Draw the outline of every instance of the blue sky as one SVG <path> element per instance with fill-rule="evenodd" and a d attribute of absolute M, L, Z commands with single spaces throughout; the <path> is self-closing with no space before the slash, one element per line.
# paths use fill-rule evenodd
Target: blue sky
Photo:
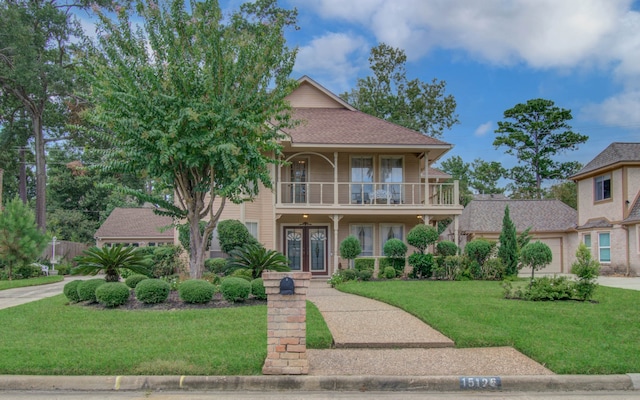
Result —
<path fill-rule="evenodd" d="M 497 121 L 501 121 L 505 110 L 533 98 L 545 98 L 554 101 L 558 107 L 570 109 L 574 118 L 570 123 L 574 130 L 591 137 L 585 145 L 561 157 L 586 163 L 613 141 L 640 142 L 640 4 L 631 0 L 310 0 L 279 0 L 283 8 L 298 8 L 300 30 L 288 32 L 289 44 L 300 48 L 293 77 L 309 76 L 337 94 L 352 89 L 357 79 L 370 74 L 368 59 L 370 48 L 381 42 L 404 49 L 408 57 L 407 76 L 429 82 L 434 78 L 447 81 L 447 92 L 456 98 L 460 124 L 445 132 L 442 139 L 456 146 L 447 156 L 457 155 L 470 162 L 477 158 L 500 162 L 507 167 L 514 166 L 516 159 L 493 147 Z M 236 9 L 242 0 L 220 0 L 224 10 Z"/>

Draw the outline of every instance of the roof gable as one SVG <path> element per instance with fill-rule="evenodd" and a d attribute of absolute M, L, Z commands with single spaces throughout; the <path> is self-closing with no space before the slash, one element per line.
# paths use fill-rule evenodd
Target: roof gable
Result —
<path fill-rule="evenodd" d="M 570 178 L 575 180 L 581 178 L 585 175 L 595 172 L 601 169 L 622 163 L 640 163 L 640 143 L 631 143 L 613 142 L 592 160 L 588 163 L 577 173 Z"/>
<path fill-rule="evenodd" d="M 345 109 L 353 111 L 356 109 L 350 105 L 338 96 L 334 94 L 307 76 L 304 76 L 298 80 L 298 87 L 286 97 L 292 108 L 326 108 Z"/>
<path fill-rule="evenodd" d="M 154 213 L 152 208 L 115 208 L 96 232 L 95 238 L 107 238 L 173 238 L 173 228 L 167 229 L 173 222 L 171 217 L 161 216 Z"/>

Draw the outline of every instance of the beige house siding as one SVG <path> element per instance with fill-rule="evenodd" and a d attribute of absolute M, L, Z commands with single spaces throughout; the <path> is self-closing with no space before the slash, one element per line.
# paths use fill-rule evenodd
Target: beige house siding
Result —
<path fill-rule="evenodd" d="M 308 83 L 304 82 L 292 93 L 287 98 L 292 107 L 307 108 L 344 108 L 341 104 L 333 100 Z"/>

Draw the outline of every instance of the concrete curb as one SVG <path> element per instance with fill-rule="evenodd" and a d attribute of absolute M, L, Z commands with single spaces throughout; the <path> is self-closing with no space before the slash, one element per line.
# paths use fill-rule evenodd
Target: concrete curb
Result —
<path fill-rule="evenodd" d="M 460 377 L 454 376 L 281 376 L 46 376 L 0 375 L 0 391 L 20 390 L 41 391 L 65 390 L 70 391 L 168 391 L 191 390 L 207 391 L 289 391 L 417 391 L 450 392 L 462 390 Z M 490 391 L 615 391 L 640 390 L 640 374 L 627 374 L 625 375 L 558 375 L 536 376 L 506 376 L 500 377 L 501 386 L 497 388 L 484 388 L 475 390 Z"/>

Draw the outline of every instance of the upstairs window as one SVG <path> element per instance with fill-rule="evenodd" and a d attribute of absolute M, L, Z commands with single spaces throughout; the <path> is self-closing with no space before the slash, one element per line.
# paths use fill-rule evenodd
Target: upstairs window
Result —
<path fill-rule="evenodd" d="M 605 175 L 599 176 L 594 179 L 594 183 L 595 201 L 607 200 L 611 198 L 611 177 L 610 173 Z"/>

